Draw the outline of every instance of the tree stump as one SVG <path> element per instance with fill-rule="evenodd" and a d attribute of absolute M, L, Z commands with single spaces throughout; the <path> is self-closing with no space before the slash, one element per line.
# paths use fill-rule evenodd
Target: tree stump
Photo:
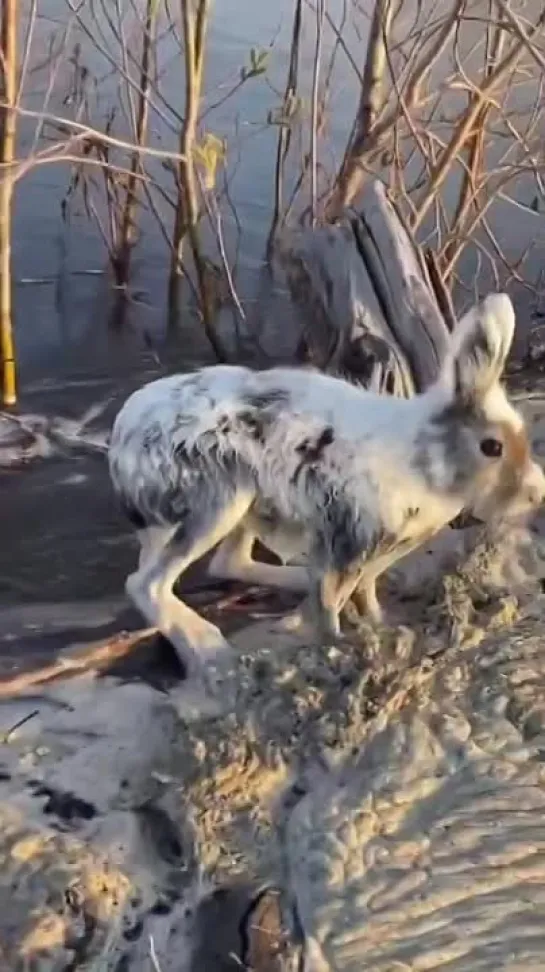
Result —
<path fill-rule="evenodd" d="M 431 254 L 425 254 L 413 239 L 401 215 L 388 198 L 382 182 L 374 181 L 367 187 L 359 212 L 349 212 L 336 224 L 285 234 L 279 241 L 277 253 L 278 264 L 285 275 L 292 298 L 304 319 L 298 357 L 326 370 L 339 372 L 370 390 L 407 397 L 422 391 L 437 378 L 455 318 L 451 303 Z"/>

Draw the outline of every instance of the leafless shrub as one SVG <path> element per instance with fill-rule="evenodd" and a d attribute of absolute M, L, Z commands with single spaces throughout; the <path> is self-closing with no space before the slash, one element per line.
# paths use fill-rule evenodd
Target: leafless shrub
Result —
<path fill-rule="evenodd" d="M 412 232 L 432 251 L 442 282 L 450 287 L 457 279 L 457 267 L 467 247 L 472 247 L 498 287 L 515 281 L 531 289 L 533 284 L 525 275 L 526 251 L 514 262 L 505 255 L 490 218 L 495 205 L 506 202 L 515 207 L 526 208 L 517 197 L 517 189 L 534 183 L 534 206 L 537 211 L 543 199 L 543 89 L 545 78 L 544 12 L 529 0 L 514 12 L 505 0 L 488 0 L 488 10 L 474 0 L 453 0 L 441 6 L 421 3 L 410 9 L 395 0 L 376 0 L 371 17 L 364 18 L 355 2 L 351 9 L 353 21 L 360 19 L 362 58 L 344 40 L 341 47 L 347 66 L 359 80 L 360 96 L 354 124 L 340 168 L 323 176 L 320 221 L 335 221 L 357 202 L 369 178 L 381 177 L 406 217 Z M 281 133 L 284 147 L 276 185 L 284 183 L 289 165 L 290 130 Z M 297 88 L 296 69 L 290 64 L 287 90 L 291 104 L 305 94 Z M 316 112 L 308 120 L 310 145 L 316 145 Z M 341 32 L 330 16 L 326 17 L 329 34 L 338 43 Z M 308 17 L 316 17 L 318 8 L 314 0 L 307 0 Z M 327 91 L 315 95 L 327 115 Z M 300 201 L 296 208 L 302 220 L 308 208 Z M 300 40 L 294 31 L 293 53 L 295 58 Z M 281 221 L 276 213 L 272 228 L 274 234 Z M 300 12 L 296 3 L 296 21 L 300 32 Z M 296 187 L 299 194 L 306 184 L 303 178 Z"/>
<path fill-rule="evenodd" d="M 492 218 L 498 204 L 522 207 L 518 188 L 533 185 L 536 212 L 543 201 L 543 89 L 545 74 L 545 13 L 528 0 L 514 10 L 503 0 L 459 0 L 439 5 L 423 0 L 410 9 L 398 0 L 377 0 L 371 12 L 355 0 L 342 0 L 340 19 L 335 21 L 323 0 L 294 0 L 291 52 L 284 91 L 278 92 L 278 107 L 263 121 L 278 128 L 277 157 L 271 196 L 272 216 L 267 249 L 271 259 L 276 237 L 290 221 L 311 225 L 335 221 L 357 202 L 369 178 L 382 178 L 414 235 L 428 248 L 428 263 L 451 316 L 448 289 L 460 280 L 460 261 L 470 246 L 479 265 L 504 286 L 514 281 L 528 288 L 534 286 L 526 271 L 529 248 L 515 259 L 504 251 Z M 18 70 L 8 35 L 3 37 L 2 181 L 1 260 L 9 260 L 11 187 L 34 167 L 60 162 L 72 164 L 72 176 L 63 208 L 66 216 L 77 194 L 102 237 L 116 287 L 124 304 L 131 298 L 131 257 L 139 240 L 143 214 L 156 220 L 170 260 L 168 295 L 172 322 L 180 316 L 181 282 L 190 289 L 208 339 L 218 360 L 227 358 L 225 342 L 216 325 L 218 307 L 230 303 L 237 323 L 246 317 L 225 229 L 227 213 L 237 223 L 229 195 L 229 179 L 235 166 L 236 137 L 226 144 L 210 123 L 211 112 L 235 97 L 244 85 L 268 74 L 269 51 L 254 49 L 232 84 L 223 85 L 218 97 L 206 91 L 204 68 L 211 0 L 146 0 L 143 14 L 132 0 L 66 0 L 66 21 L 52 31 L 46 52 L 34 41 L 38 0 L 30 0 Z M 342 160 L 332 165 L 328 129 L 338 61 L 360 89 L 357 108 Z M 99 53 L 118 89 L 117 105 L 105 117 L 99 97 L 100 83 L 86 63 L 81 39 Z M 186 95 L 175 105 L 164 92 L 165 45 L 174 45 Z M 23 95 L 31 71 L 48 72 L 43 104 L 39 111 L 28 108 Z M 16 158 L 12 134 L 17 117 L 36 124 L 31 146 L 24 158 Z M 300 65 L 303 27 L 314 31 L 315 47 L 312 69 L 306 81 Z M 7 325 L 3 328 L 4 388 L 12 399 L 8 377 L 13 357 Z M 8 308 L 8 264 L 3 262 L 2 303 Z M 51 107 L 69 77 L 62 113 Z"/>

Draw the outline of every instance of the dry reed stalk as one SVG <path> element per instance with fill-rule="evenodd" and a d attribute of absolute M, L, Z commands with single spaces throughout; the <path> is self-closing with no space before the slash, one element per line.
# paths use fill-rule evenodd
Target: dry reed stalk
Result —
<path fill-rule="evenodd" d="M 0 38 L 2 50 L 0 124 L 0 163 L 6 165 L 0 183 L 0 332 L 2 401 L 5 406 L 12 406 L 17 402 L 16 370 L 12 314 L 11 219 L 14 182 L 11 166 L 15 156 L 16 126 L 16 114 L 13 109 L 17 96 L 17 28 L 19 13 L 18 0 L 2 0 Z"/>
<path fill-rule="evenodd" d="M 284 166 L 288 155 L 291 142 L 291 127 L 289 123 L 289 117 L 292 106 L 295 102 L 297 95 L 299 56 L 301 41 L 302 19 L 302 0 L 295 0 L 294 16 L 290 49 L 290 59 L 282 107 L 282 112 L 285 117 L 284 124 L 282 118 L 279 128 L 275 172 L 274 210 L 267 245 L 267 254 L 269 259 L 271 258 L 275 236 L 279 227 L 282 216 L 283 204 L 283 186 Z"/>
<path fill-rule="evenodd" d="M 311 136 L 310 153 L 311 213 L 312 225 L 316 226 L 317 214 L 317 163 L 318 98 L 319 82 L 323 41 L 323 33 L 325 14 L 324 0 L 316 0 L 316 42 L 313 67 L 313 72 L 311 106 Z"/>
<path fill-rule="evenodd" d="M 139 85 L 134 122 L 134 130 L 135 148 L 131 156 L 130 173 L 127 179 L 125 198 L 121 217 L 119 235 L 119 246 L 113 260 L 113 267 L 117 286 L 126 287 L 129 279 L 131 255 L 135 240 L 136 209 L 138 204 L 139 174 L 142 175 L 141 149 L 144 144 L 148 127 L 150 78 L 150 69 L 152 61 L 159 0 L 146 0 L 146 8 L 143 32 Z"/>
<path fill-rule="evenodd" d="M 218 360 L 224 361 L 226 356 L 213 326 L 213 309 L 206 276 L 206 264 L 201 251 L 198 226 L 200 213 L 199 200 L 199 187 L 195 166 L 195 152 L 197 145 L 197 131 L 202 90 L 206 34 L 211 0 L 180 0 L 183 30 L 185 85 L 185 116 L 180 134 L 179 149 L 180 161 L 177 169 L 178 189 L 174 221 L 173 240 L 169 280 L 169 305 L 171 318 L 178 317 L 178 282 L 183 269 L 183 251 L 186 235 L 189 241 L 196 277 L 204 330 Z"/>

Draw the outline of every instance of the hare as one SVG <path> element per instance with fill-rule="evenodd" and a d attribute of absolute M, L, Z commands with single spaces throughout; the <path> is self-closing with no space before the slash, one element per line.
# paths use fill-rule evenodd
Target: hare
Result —
<path fill-rule="evenodd" d="M 509 297 L 494 293 L 466 315 L 456 327 L 438 381 L 424 393 L 409 400 L 372 394 L 343 380 L 306 369 L 275 368 L 257 372 L 238 366 L 217 365 L 190 374 L 161 378 L 136 391 L 125 403 L 114 422 L 109 449 L 109 466 L 114 489 L 140 540 L 140 566 L 126 581 L 126 593 L 150 624 L 158 627 L 187 665 L 215 662 L 229 647 L 218 628 L 207 622 L 174 595 L 172 586 L 188 566 L 217 547 L 208 567 L 212 575 L 302 592 L 321 637 L 339 637 L 339 614 L 354 591 L 372 619 L 380 620 L 381 613 L 375 590 L 376 579 L 394 563 L 434 535 L 465 508 L 481 519 L 527 513 L 545 501 L 545 476 L 532 456 L 523 420 L 508 399 L 500 380 L 513 337 L 516 318 Z M 284 565 L 263 564 L 251 559 L 255 537 L 279 555 Z"/>

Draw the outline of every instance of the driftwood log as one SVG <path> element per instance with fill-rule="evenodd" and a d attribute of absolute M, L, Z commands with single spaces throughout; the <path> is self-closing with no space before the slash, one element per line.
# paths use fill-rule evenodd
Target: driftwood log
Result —
<path fill-rule="evenodd" d="M 298 357 L 326 370 L 339 372 L 375 391 L 407 397 L 424 390 L 437 377 L 455 317 L 449 295 L 441 280 L 431 253 L 426 253 L 416 244 L 401 215 L 388 198 L 383 183 L 374 180 L 366 189 L 359 212 L 349 212 L 338 224 L 286 234 L 279 240 L 277 258 L 293 300 L 300 312 L 303 325 Z"/>

